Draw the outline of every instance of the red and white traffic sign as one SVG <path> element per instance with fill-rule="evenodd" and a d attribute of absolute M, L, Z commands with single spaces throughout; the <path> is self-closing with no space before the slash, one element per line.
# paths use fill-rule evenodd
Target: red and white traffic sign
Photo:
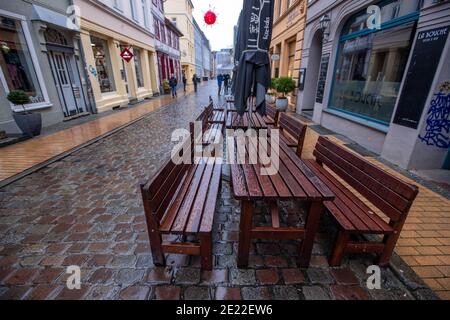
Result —
<path fill-rule="evenodd" d="M 125 48 L 121 53 L 120 55 L 122 59 L 126 61 L 127 63 L 131 61 L 132 60 L 134 56 L 130 49 L 129 48 Z"/>

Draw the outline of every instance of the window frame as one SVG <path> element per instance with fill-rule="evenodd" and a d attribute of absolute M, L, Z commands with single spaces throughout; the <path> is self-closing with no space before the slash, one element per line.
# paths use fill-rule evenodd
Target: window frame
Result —
<path fill-rule="evenodd" d="M 331 82 L 331 86 L 328 95 L 328 101 L 326 106 L 322 111 L 336 115 L 381 131 L 386 132 L 389 127 L 392 120 L 392 115 L 389 123 L 363 115 L 349 111 L 333 106 L 332 103 L 333 92 L 336 81 L 336 72 L 338 67 L 341 44 L 346 41 L 365 36 L 402 25 L 412 22 L 418 22 L 420 15 L 420 9 L 409 14 L 386 21 L 381 24 L 381 29 L 377 30 L 378 29 L 373 30 L 368 28 L 348 34 L 343 35 L 344 29 L 349 21 L 364 12 L 364 10 L 357 11 L 348 18 L 340 32 L 339 38 L 334 59 L 334 65 Z M 381 6 L 387 5 L 398 0 L 385 0 L 374 4 Z M 407 64 L 403 76 L 404 78 L 408 66 Z M 417 24 L 414 28 L 417 30 Z M 395 111 L 395 103 L 393 112 Z M 411 56 L 411 50 L 409 54 Z M 403 78 L 401 82 L 403 84 Z"/>
<path fill-rule="evenodd" d="M 50 101 L 47 89 L 37 55 L 30 32 L 28 26 L 26 18 L 27 17 L 17 14 L 1 9 L 0 10 L 0 15 L 13 19 L 17 20 L 20 22 L 27 46 L 30 53 L 31 58 L 32 62 L 32 66 L 36 75 L 42 94 L 44 101 L 37 103 L 31 103 L 24 106 L 26 110 L 34 110 L 52 107 L 53 105 Z M 6 96 L 11 92 L 9 88 L 5 77 L 2 69 L 0 67 L 0 82 L 2 83 Z M 23 108 L 15 105 L 8 101 L 10 105 L 12 111 L 17 112 L 23 111 Z"/>

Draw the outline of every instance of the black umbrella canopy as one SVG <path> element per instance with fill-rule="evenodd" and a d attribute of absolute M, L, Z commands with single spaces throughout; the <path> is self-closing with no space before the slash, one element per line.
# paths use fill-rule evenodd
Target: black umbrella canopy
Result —
<path fill-rule="evenodd" d="M 262 114 L 265 114 L 265 96 L 270 84 L 270 61 L 268 51 L 270 46 L 272 35 L 274 4 L 274 0 L 245 0 L 239 23 L 238 38 L 236 46 L 236 52 L 238 55 L 241 50 L 235 82 L 235 105 L 237 110 L 240 115 L 244 114 L 247 108 L 247 102 L 250 96 L 256 96 L 256 110 Z"/>

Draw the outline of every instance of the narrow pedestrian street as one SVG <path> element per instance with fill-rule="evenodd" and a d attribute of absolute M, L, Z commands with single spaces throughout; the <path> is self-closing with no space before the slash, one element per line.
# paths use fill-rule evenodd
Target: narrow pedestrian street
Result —
<path fill-rule="evenodd" d="M 216 83 L 201 86 L 198 93 L 179 98 L 173 103 L 152 112 L 139 121 L 64 158 L 0 190 L 0 294 L 3 299 L 418 299 L 430 299 L 435 295 L 397 256 L 392 260 L 404 274 L 397 274 L 394 269 L 384 270 L 382 290 L 366 290 L 367 267 L 372 264 L 372 256 L 350 255 L 340 268 L 329 269 L 327 259 L 336 230 L 326 217 L 322 218 L 321 229 L 314 245 L 312 267 L 307 269 L 296 269 L 295 259 L 298 254 L 297 242 L 259 241 L 252 244 L 249 269 L 236 268 L 236 258 L 240 213 L 239 202 L 233 199 L 230 192 L 229 174 L 225 173 L 214 226 L 214 271 L 200 271 L 200 258 L 169 254 L 166 268 L 153 266 L 138 184 L 154 175 L 169 155 L 172 147 L 171 138 L 172 131 L 178 128 L 188 128 L 188 124 L 201 112 L 211 95 L 216 99 Z M 81 266 L 82 290 L 69 290 L 65 285 L 67 277 L 66 268 L 71 265 Z M 287 203 L 281 207 L 293 218 L 303 222 L 304 208 Z M 268 219 L 265 205 L 258 203 L 255 220 L 264 222 Z M 305 153 L 310 151 L 318 135 L 310 129 Z"/>

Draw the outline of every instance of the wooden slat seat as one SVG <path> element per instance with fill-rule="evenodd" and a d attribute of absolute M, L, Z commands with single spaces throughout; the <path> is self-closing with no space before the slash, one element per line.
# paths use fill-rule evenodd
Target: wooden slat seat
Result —
<path fill-rule="evenodd" d="M 166 164 L 152 180 L 140 186 L 143 199 L 148 230 L 154 263 L 158 265 L 165 265 L 164 253 L 172 253 L 198 255 L 202 256 L 202 268 L 212 270 L 212 229 L 216 204 L 221 184 L 221 165 L 211 158 L 203 163 L 197 164 L 174 164 L 170 159 Z M 198 242 L 163 242 L 162 234 L 186 236 L 197 236 Z"/>
<path fill-rule="evenodd" d="M 271 106 L 267 105 L 266 108 L 266 115 L 264 118 L 265 121 L 267 125 L 277 125 L 278 121 L 279 113 L 279 111 L 275 108 Z"/>
<path fill-rule="evenodd" d="M 339 227 L 338 237 L 330 261 L 330 266 L 339 266 L 345 253 L 368 252 L 380 254 L 379 263 L 382 267 L 387 265 L 397 242 L 411 206 L 418 193 L 418 188 L 401 180 L 377 167 L 364 159 L 323 137 L 320 137 L 314 152 L 315 160 L 304 161 L 307 165 L 329 188 L 335 195 L 335 200 L 325 202 L 325 206 Z M 377 234 L 384 235 L 383 242 L 350 241 L 350 235 L 360 235 Z M 364 198 L 380 211 L 390 221 L 387 222 L 361 198 Z M 360 194 L 355 194 L 335 177 L 332 172 Z"/>
<path fill-rule="evenodd" d="M 270 135 L 271 130 L 276 129 L 280 129 L 280 141 L 288 146 L 292 148 L 296 148 L 297 155 L 301 157 L 305 140 L 307 125 L 295 120 L 286 114 L 281 112 L 277 122 L 277 126 L 268 131 Z"/>

